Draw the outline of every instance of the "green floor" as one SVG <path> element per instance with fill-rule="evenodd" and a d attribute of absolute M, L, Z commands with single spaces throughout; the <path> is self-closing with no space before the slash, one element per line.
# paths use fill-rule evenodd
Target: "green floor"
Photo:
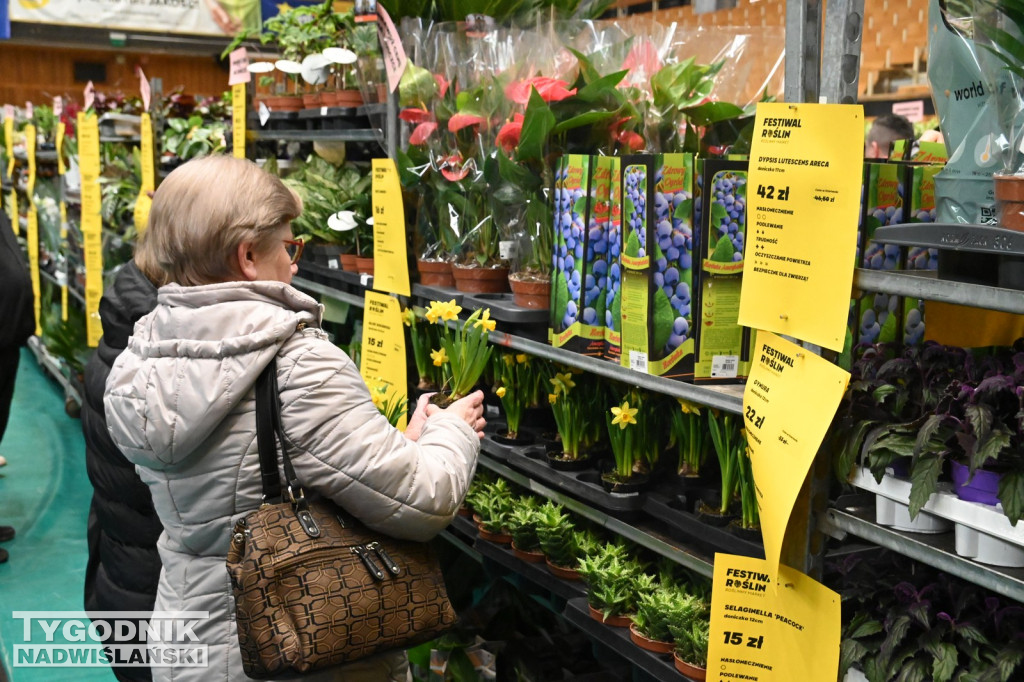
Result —
<path fill-rule="evenodd" d="M 92 490 L 85 469 L 81 422 L 65 415 L 63 389 L 40 368 L 33 354 L 27 348 L 22 354 L 8 429 L 0 446 L 0 451 L 8 460 L 8 465 L 0 469 L 0 525 L 14 525 L 18 536 L 2 546 L 10 552 L 9 562 L 0 565 L 0 659 L 11 682 L 24 682 L 73 679 L 77 681 L 115 680 L 107 668 L 75 668 L 73 675 L 68 668 L 12 668 L 14 645 L 23 643 L 22 621 L 12 619 L 15 610 L 50 611 L 80 611 L 82 607 L 82 586 L 87 554 L 86 539 L 87 513 Z"/>

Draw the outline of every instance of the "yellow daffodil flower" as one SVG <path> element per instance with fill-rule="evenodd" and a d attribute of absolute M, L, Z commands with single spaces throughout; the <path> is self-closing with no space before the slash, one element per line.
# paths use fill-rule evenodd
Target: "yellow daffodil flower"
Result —
<path fill-rule="evenodd" d="M 699 406 L 689 401 L 681 399 L 677 399 L 680 405 L 683 414 L 689 414 L 700 415 L 701 411 Z"/>
<path fill-rule="evenodd" d="M 440 304 L 440 315 L 442 320 L 447 321 L 453 321 L 458 319 L 458 315 L 462 310 L 461 306 L 456 305 L 455 299 L 452 299 L 446 303 Z"/>
<path fill-rule="evenodd" d="M 614 416 L 611 424 L 618 424 L 621 429 L 625 429 L 630 423 L 638 423 L 634 416 L 638 413 L 638 408 L 630 408 L 628 400 L 619 407 L 612 407 L 611 411 Z"/>
<path fill-rule="evenodd" d="M 402 313 L 402 318 L 404 326 L 411 327 L 415 322 L 415 314 L 412 308 L 406 308 Z"/>
<path fill-rule="evenodd" d="M 515 361 L 519 364 L 523 364 L 528 361 L 528 357 L 525 353 L 515 354 Z"/>
<path fill-rule="evenodd" d="M 441 314 L 441 305 L 439 302 L 433 301 L 425 314 L 425 316 L 429 323 L 436 324 Z"/>
<path fill-rule="evenodd" d="M 572 374 L 568 372 L 565 373 L 556 373 L 555 378 L 550 381 L 557 384 L 555 385 L 561 384 L 565 392 L 567 392 L 576 386 L 576 385 L 572 378 Z"/>
<path fill-rule="evenodd" d="M 515 360 L 512 354 L 506 354 L 502 356 L 502 358 L 505 364 L 510 367 L 514 364 Z"/>
<path fill-rule="evenodd" d="M 557 402 L 559 393 L 558 395 L 557 391 L 556 393 L 552 393 L 548 394 L 548 402 L 553 405 Z"/>
<path fill-rule="evenodd" d="M 494 331 L 496 326 L 496 322 L 490 319 L 490 310 L 489 309 L 484 309 L 481 315 L 474 324 L 474 328 L 483 327 L 485 331 L 490 332 Z"/>
<path fill-rule="evenodd" d="M 498 398 L 504 398 L 507 392 L 505 387 L 503 386 L 498 388 L 495 392 Z"/>
<path fill-rule="evenodd" d="M 440 349 L 435 351 L 431 351 L 430 355 L 433 361 L 434 366 L 440 367 L 449 361 L 445 348 Z"/>

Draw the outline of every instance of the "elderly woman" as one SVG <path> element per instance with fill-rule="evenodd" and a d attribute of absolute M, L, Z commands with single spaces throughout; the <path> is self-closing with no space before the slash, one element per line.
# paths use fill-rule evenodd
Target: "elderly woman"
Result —
<path fill-rule="evenodd" d="M 276 356 L 283 428 L 298 480 L 309 490 L 331 499 L 372 528 L 397 538 L 427 540 L 447 525 L 460 506 L 474 472 L 483 425 L 482 395 L 478 392 L 442 410 L 420 403 L 403 435 L 377 411 L 355 365 L 320 329 L 321 306 L 289 285 L 295 271 L 289 222 L 300 214 L 301 202 L 280 180 L 244 160 L 220 156 L 192 160 L 170 173 L 154 195 L 147 236 L 152 255 L 172 283 L 159 289 L 156 309 L 138 322 L 131 340 L 110 371 L 104 403 L 112 440 L 136 466 L 150 490 L 164 530 L 158 545 L 163 564 L 155 611 L 210 612 L 193 628 L 199 644 L 208 645 L 207 668 L 153 667 L 155 680 L 243 680 L 243 672 L 234 619 L 234 600 L 225 564 L 233 523 L 261 504 L 260 472 L 255 434 L 255 382 L 262 369 Z M 323 673 L 315 679 L 405 680 L 409 672 L 402 652 L 378 656 Z"/>

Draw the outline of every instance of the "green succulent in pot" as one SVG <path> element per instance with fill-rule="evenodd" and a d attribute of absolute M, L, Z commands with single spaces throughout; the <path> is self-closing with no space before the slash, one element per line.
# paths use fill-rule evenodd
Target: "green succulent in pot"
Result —
<path fill-rule="evenodd" d="M 524 552 L 534 552 L 540 550 L 540 542 L 537 530 L 539 521 L 538 516 L 540 505 L 536 497 L 524 496 L 515 501 L 506 520 L 506 527 L 513 540 L 514 548 Z"/>
<path fill-rule="evenodd" d="M 578 569 L 583 579 L 588 585 L 588 602 L 591 607 L 602 613 L 605 619 L 615 616 L 631 614 L 636 610 L 637 591 L 635 584 L 644 567 L 632 555 L 632 551 L 622 544 L 607 543 L 580 559 Z"/>
<path fill-rule="evenodd" d="M 537 535 L 541 549 L 550 563 L 560 567 L 569 568 L 575 568 L 578 560 L 578 546 L 575 526 L 571 518 L 564 510 L 562 506 L 552 502 L 547 502 L 538 509 Z"/>

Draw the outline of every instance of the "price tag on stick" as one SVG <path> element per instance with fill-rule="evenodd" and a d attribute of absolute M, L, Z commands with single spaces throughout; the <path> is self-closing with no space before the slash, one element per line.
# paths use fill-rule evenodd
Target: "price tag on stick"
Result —
<path fill-rule="evenodd" d="M 372 163 L 372 199 L 374 246 L 374 289 L 406 296 L 410 296 L 409 271 L 407 257 L 405 219 L 401 189 L 394 159 L 374 159 Z"/>
<path fill-rule="evenodd" d="M 370 389 L 376 403 L 394 405 L 399 400 L 403 405 L 407 399 L 407 386 L 405 336 L 401 315 L 401 308 L 397 298 L 367 289 L 365 297 L 360 373 Z M 403 417 L 399 422 L 398 428 L 404 430 L 407 418 Z"/>
<path fill-rule="evenodd" d="M 758 105 L 750 158 L 747 191 L 747 232 L 739 316 L 741 325 L 794 337 L 839 352 L 843 349 L 852 284 L 861 185 L 863 144 L 863 109 L 858 105 L 835 105 L 768 103 Z"/>

